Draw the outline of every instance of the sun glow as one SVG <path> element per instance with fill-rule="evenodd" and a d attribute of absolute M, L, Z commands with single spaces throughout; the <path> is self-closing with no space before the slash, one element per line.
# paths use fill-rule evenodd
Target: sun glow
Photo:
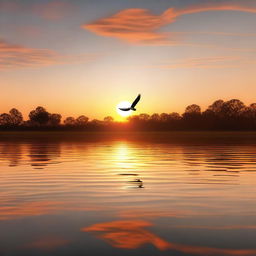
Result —
<path fill-rule="evenodd" d="M 127 101 L 123 101 L 119 103 L 116 108 L 118 114 L 122 116 L 122 117 L 126 117 L 132 114 L 130 113 L 133 111 L 129 110 L 131 111 L 123 111 L 118 108 L 127 108 L 131 106 L 131 105 L 132 104 Z"/>

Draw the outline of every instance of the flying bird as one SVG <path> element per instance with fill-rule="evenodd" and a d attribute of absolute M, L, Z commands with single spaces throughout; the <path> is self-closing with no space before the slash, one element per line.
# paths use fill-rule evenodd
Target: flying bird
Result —
<path fill-rule="evenodd" d="M 120 110 L 125 111 L 130 111 L 131 110 L 136 111 L 135 107 L 139 101 L 141 97 L 141 95 L 139 94 L 134 101 L 131 106 L 132 107 L 124 108 L 119 108 Z"/>

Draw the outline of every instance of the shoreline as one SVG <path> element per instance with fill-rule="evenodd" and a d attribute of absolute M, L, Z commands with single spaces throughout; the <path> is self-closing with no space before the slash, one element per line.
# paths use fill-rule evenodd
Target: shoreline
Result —
<path fill-rule="evenodd" d="M 93 142 L 102 141 L 153 141 L 161 143 L 189 143 L 191 142 L 200 144 L 201 143 L 243 143 L 256 144 L 256 131 L 154 131 L 104 131 L 0 131 L 0 142 L 9 141 L 13 142 L 26 141 L 33 141 L 46 142 L 48 143 L 58 141 L 84 142 L 89 141 Z"/>

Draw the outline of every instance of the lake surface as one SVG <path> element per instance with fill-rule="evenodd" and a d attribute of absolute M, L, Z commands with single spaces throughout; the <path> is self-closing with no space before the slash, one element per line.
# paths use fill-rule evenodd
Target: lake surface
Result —
<path fill-rule="evenodd" d="M 256 255 L 256 143 L 228 143 L 224 140 L 219 143 L 175 143 L 123 140 L 117 140 L 82 142 L 38 142 L 34 141 L 22 142 L 4 141 L 0 143 L 0 255 L 6 256 L 55 255 L 125 255 L 141 256 L 172 255 Z"/>

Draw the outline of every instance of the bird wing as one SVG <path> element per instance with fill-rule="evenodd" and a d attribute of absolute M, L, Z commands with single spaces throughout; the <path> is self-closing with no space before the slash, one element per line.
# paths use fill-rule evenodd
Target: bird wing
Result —
<path fill-rule="evenodd" d="M 131 110 L 131 108 L 118 108 L 123 111 L 127 111 Z"/>
<path fill-rule="evenodd" d="M 132 108 L 134 108 L 137 104 L 139 101 L 141 97 L 141 95 L 139 94 L 132 104 L 131 107 Z"/>

